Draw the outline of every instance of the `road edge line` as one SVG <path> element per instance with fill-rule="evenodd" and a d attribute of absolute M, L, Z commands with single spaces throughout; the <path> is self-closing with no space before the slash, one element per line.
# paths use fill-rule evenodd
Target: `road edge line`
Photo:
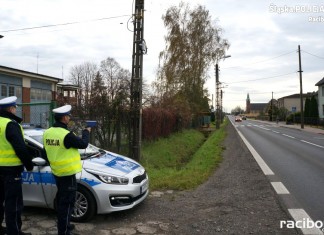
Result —
<path fill-rule="evenodd" d="M 265 162 L 262 158 L 249 142 L 247 140 L 239 130 L 237 130 L 238 133 L 243 141 L 247 147 L 258 164 L 265 175 L 274 175 L 274 173 L 270 168 Z"/>

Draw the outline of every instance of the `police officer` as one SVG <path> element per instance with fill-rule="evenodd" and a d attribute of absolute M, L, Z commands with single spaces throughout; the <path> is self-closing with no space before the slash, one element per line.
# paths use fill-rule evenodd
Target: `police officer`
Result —
<path fill-rule="evenodd" d="M 78 149 L 84 149 L 88 146 L 91 128 L 87 128 L 82 131 L 82 138 L 77 137 L 74 133 L 69 131 L 67 125 L 69 123 L 71 116 L 70 112 L 71 110 L 71 105 L 67 105 L 54 109 L 53 109 L 55 121 L 56 121 L 53 126 L 44 132 L 44 147 L 53 173 L 55 178 L 58 191 L 56 196 L 57 202 L 57 215 L 58 223 L 57 221 L 58 235 L 70 235 L 72 230 L 74 229 L 74 225 L 70 224 L 71 215 L 74 208 L 77 187 L 76 178 L 76 174 L 82 170 L 81 159 Z"/>
<path fill-rule="evenodd" d="M 0 100 L 0 196 L 0 218 L 2 223 L 4 213 L 5 215 L 6 229 L 1 227 L 2 234 L 15 235 L 32 234 L 22 232 L 21 229 L 22 224 L 21 215 L 23 207 L 22 182 L 21 176 L 24 166 L 28 171 L 32 171 L 33 167 L 32 159 L 28 152 L 24 139 L 23 131 L 20 125 L 22 119 L 16 116 L 16 103 L 17 97 L 11 96 Z"/>

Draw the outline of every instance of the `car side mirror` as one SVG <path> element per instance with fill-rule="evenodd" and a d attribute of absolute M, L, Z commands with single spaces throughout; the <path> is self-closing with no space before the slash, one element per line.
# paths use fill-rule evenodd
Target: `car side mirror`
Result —
<path fill-rule="evenodd" d="M 35 157 L 37 158 L 33 158 L 32 161 L 35 165 L 39 166 L 43 166 L 46 165 L 47 161 L 46 163 L 46 160 L 40 157 Z"/>

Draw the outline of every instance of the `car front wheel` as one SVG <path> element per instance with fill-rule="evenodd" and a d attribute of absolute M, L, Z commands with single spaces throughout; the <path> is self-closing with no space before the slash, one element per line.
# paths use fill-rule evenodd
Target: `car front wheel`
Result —
<path fill-rule="evenodd" d="M 79 185 L 78 186 L 76 196 L 75 206 L 73 211 L 71 220 L 75 222 L 84 222 L 89 220 L 95 215 L 96 211 L 96 202 L 94 197 L 90 191 L 83 186 Z"/>

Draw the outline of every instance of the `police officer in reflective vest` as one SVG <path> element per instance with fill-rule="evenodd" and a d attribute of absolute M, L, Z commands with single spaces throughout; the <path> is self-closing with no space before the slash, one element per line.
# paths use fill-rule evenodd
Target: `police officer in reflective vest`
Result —
<path fill-rule="evenodd" d="M 70 110 L 71 112 L 71 105 L 67 105 L 54 109 L 53 109 L 55 121 L 56 121 L 53 126 L 44 132 L 43 138 L 45 151 L 55 178 L 58 191 L 56 196 L 57 202 L 57 215 L 58 223 L 57 221 L 58 235 L 70 235 L 72 230 L 74 229 L 74 225 L 70 223 L 71 215 L 73 210 L 76 197 L 77 186 L 76 179 L 76 174 L 82 171 L 81 158 L 78 149 L 84 149 L 88 146 L 91 128 L 87 128 L 82 131 L 82 138 L 77 137 L 74 133 L 69 131 L 67 127 L 71 117 Z"/>
<path fill-rule="evenodd" d="M 22 232 L 21 229 L 22 224 L 21 215 L 23 207 L 22 180 L 21 175 L 25 166 L 28 171 L 32 171 L 33 167 L 32 158 L 29 154 L 25 142 L 22 128 L 20 125 L 22 119 L 16 116 L 16 103 L 17 97 L 11 96 L 0 100 L 0 225 L 1 225 L 5 215 L 6 228 L 1 227 L 0 234 L 16 235 L 31 234 Z"/>

